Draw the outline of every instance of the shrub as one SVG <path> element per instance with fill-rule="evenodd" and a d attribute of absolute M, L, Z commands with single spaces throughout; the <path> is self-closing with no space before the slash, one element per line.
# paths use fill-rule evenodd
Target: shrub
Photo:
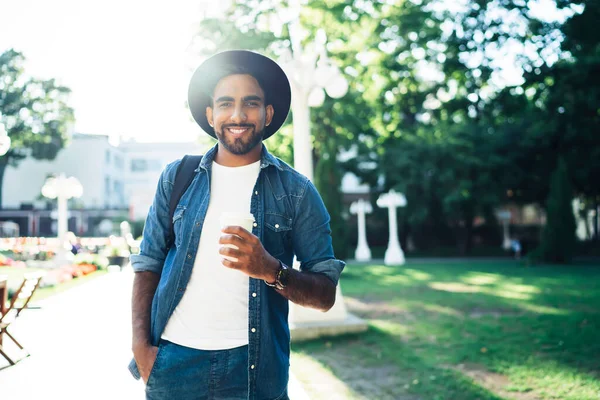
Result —
<path fill-rule="evenodd" d="M 576 247 L 576 223 L 572 205 L 573 195 L 573 191 L 569 177 L 567 167 L 563 159 L 560 158 L 556 169 L 553 173 L 551 179 L 550 191 L 547 203 L 547 221 L 542 233 L 541 245 L 533 253 L 533 258 L 552 263 L 566 263 L 570 262 Z"/>

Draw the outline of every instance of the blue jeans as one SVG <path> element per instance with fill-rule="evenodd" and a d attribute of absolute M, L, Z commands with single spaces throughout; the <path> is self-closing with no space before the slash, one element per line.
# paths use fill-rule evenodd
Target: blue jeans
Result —
<path fill-rule="evenodd" d="M 246 400 L 248 396 L 248 347 L 244 346 L 232 349 L 213 351 L 199 350 L 178 345 L 161 339 L 156 359 L 148 379 L 146 390 L 146 399 L 151 400 L 175 399 L 180 400 L 211 400 L 215 399 L 230 400 Z"/>

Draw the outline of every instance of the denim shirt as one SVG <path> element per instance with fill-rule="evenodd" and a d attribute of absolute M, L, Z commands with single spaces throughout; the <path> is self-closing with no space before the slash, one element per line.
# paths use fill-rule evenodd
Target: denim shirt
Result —
<path fill-rule="evenodd" d="M 268 152 L 263 144 L 261 156 L 260 172 L 252 193 L 251 210 L 256 222 L 252 233 L 258 237 L 267 251 L 286 265 L 292 265 L 294 254 L 300 263 L 301 270 L 325 275 L 336 284 L 345 265 L 343 261 L 335 259 L 332 244 L 329 215 L 317 190 L 308 179 Z M 174 245 L 168 250 L 166 242 L 171 223 L 169 219 L 169 200 L 180 160 L 170 163 L 161 174 L 154 201 L 147 217 L 139 254 L 130 256 L 134 272 L 149 271 L 162 275 L 152 302 L 151 317 L 151 343 L 157 345 L 170 317 L 184 294 L 191 275 L 209 202 L 210 192 L 211 167 L 218 145 L 214 145 L 203 157 L 190 186 L 179 202 L 173 217 L 175 236 Z M 248 364 L 249 380 L 249 400 L 277 399 L 285 397 L 289 371 L 290 335 L 288 324 L 288 300 L 260 280 L 249 278 Z M 136 379 L 140 376 L 134 360 L 128 366 Z"/>

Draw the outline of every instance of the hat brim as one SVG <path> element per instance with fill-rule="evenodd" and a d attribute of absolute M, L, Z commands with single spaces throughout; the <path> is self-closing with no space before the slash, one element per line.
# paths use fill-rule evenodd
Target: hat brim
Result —
<path fill-rule="evenodd" d="M 217 138 L 213 128 L 208 122 L 206 114 L 206 107 L 212 107 L 212 93 L 219 80 L 231 73 L 228 67 L 235 66 L 243 66 L 246 71 L 260 82 L 263 90 L 267 94 L 268 102 L 275 109 L 271 124 L 265 127 L 263 140 L 273 135 L 284 123 L 289 112 L 291 100 L 291 90 L 289 81 L 284 71 L 276 62 L 265 56 L 247 50 L 234 50 L 219 53 L 204 61 L 195 71 L 190 82 L 188 92 L 188 102 L 190 110 L 194 119 L 204 131 L 213 137 Z"/>

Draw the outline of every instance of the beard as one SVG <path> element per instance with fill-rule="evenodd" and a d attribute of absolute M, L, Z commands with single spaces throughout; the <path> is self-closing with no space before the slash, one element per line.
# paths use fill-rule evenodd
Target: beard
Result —
<path fill-rule="evenodd" d="M 261 143 L 264 135 L 264 129 L 260 131 L 257 131 L 254 125 L 224 125 L 219 132 L 216 128 L 215 133 L 219 141 L 219 144 L 231 153 L 237 155 L 244 155 L 248 153 L 260 143 Z M 250 132 L 240 137 L 233 138 L 225 133 L 225 128 L 231 128 L 233 127 L 250 128 Z"/>

